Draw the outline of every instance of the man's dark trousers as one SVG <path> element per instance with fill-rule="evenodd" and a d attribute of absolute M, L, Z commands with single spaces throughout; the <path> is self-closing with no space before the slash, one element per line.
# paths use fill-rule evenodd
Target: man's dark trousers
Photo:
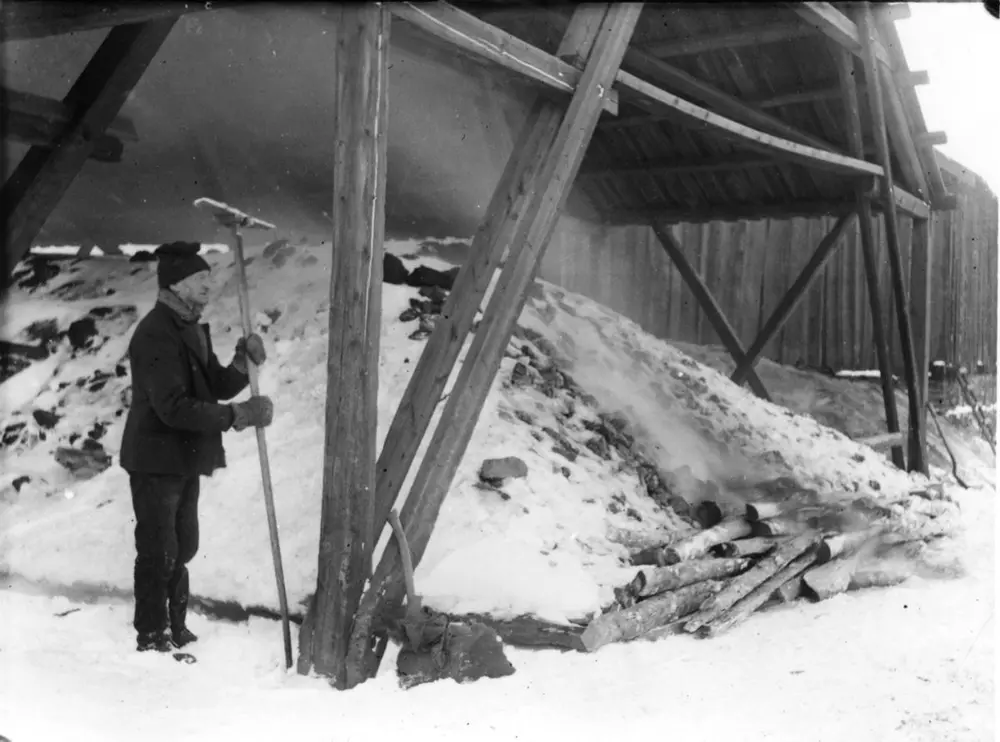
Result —
<path fill-rule="evenodd" d="M 139 634 L 151 634 L 167 631 L 168 621 L 172 631 L 176 632 L 185 626 L 189 589 L 187 564 L 197 553 L 199 541 L 198 517 L 197 512 L 200 482 L 198 477 L 130 473 L 130 482 L 136 522 L 135 537 L 137 554 L 134 573 L 135 610 L 134 627 Z"/>

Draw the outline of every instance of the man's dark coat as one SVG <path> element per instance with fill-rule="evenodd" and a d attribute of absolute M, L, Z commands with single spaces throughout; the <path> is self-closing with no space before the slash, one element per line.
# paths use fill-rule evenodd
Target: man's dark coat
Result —
<path fill-rule="evenodd" d="M 125 425 L 120 454 L 120 465 L 129 472 L 186 476 L 209 475 L 226 464 L 221 434 L 233 424 L 232 408 L 218 401 L 232 399 L 249 384 L 248 376 L 232 366 L 223 367 L 214 354 L 207 325 L 187 320 L 165 304 L 159 301 L 137 326 L 129 346 L 132 384 L 132 402 Z"/>

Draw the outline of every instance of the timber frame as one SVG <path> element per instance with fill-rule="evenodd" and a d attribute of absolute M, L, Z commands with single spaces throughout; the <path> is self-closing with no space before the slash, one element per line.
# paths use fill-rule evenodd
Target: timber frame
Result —
<path fill-rule="evenodd" d="M 340 160 L 334 184 L 335 245 L 364 245 L 356 254 L 340 249 L 331 280 L 330 341 L 320 577 L 301 643 L 300 670 L 318 669 L 340 688 L 352 687 L 375 674 L 384 648 L 385 617 L 396 613 L 404 598 L 401 547 L 391 538 L 377 566 L 371 553 L 413 467 L 418 466 L 400 513 L 415 565 L 419 563 L 573 183 L 607 223 L 649 224 L 737 364 L 732 379 L 768 398 L 754 365 L 856 220 L 861 233 L 893 458 L 897 465 L 926 471 L 924 424 L 932 210 L 955 208 L 944 188 L 933 147 L 943 137 L 925 131 L 912 86 L 927 83 L 926 74 L 906 69 L 892 21 L 907 14 L 906 5 L 857 6 L 853 16 L 824 2 L 753 4 L 754 22 L 692 32 L 692 10 L 640 4 L 594 4 L 551 10 L 471 5 L 466 10 L 438 2 L 350 5 L 339 10 L 337 91 L 350 110 L 334 123 Z M 376 460 L 374 439 L 386 144 L 386 53 L 391 15 L 419 29 L 430 43 L 446 45 L 535 87 L 538 94 L 436 327 L 416 368 Z M 152 2 L 102 8 L 86 4 L 8 2 L 0 11 L 3 42 L 101 28 L 113 28 L 64 101 L 44 101 L 13 92 L 3 98 L 8 134 L 33 146 L 3 188 L 7 281 L 87 158 L 120 156 L 120 141 L 136 135 L 118 111 L 181 14 L 238 5 Z M 830 215 L 837 221 L 748 350 L 741 347 L 720 309 L 670 230 L 678 222 Z M 904 457 L 879 300 L 871 223 L 876 212 L 886 220 L 894 302 L 905 359 L 909 412 L 908 456 Z M 784 68 L 802 46 L 829 48 L 826 78 L 762 95 L 752 83 L 767 65 Z M 416 456 L 483 300 L 488 303 L 422 461 Z M 899 213 L 915 219 L 909 297 L 905 294 L 896 223 Z M 704 79 L 720 68 L 720 54 L 737 73 L 726 86 Z M 807 126 L 800 110 L 812 107 L 824 124 Z M 833 104 L 843 108 L 843 117 L 828 115 Z"/>

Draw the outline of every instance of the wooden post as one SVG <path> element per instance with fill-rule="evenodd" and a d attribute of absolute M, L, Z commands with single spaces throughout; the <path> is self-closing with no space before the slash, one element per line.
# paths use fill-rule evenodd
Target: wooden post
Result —
<path fill-rule="evenodd" d="M 332 218 L 334 229 L 330 293 L 328 375 L 322 505 L 317 586 L 300 639 L 299 673 L 305 674 L 312 670 L 329 677 L 337 689 L 350 687 L 347 659 L 349 637 L 364 584 L 370 574 L 374 512 L 378 374 L 387 140 L 389 13 L 380 3 L 338 5 L 333 29 L 335 84 L 333 203 Z"/>
<path fill-rule="evenodd" d="M 904 363 L 904 373 L 908 391 L 911 455 L 908 463 L 910 471 L 923 471 L 925 467 L 925 458 L 923 423 L 925 419 L 921 409 L 909 312 L 907 303 L 899 241 L 896 205 L 893 198 L 887 196 L 884 200 L 884 216 L 894 299 Z M 880 75 L 874 49 L 874 45 L 877 35 L 869 3 L 864 3 L 858 13 L 860 21 L 859 28 L 863 49 L 863 57 L 868 83 L 868 96 L 878 154 L 883 171 L 884 194 L 892 194 L 893 180 Z"/>
<path fill-rule="evenodd" d="M 871 197 L 865 183 L 859 181 L 855 187 L 855 199 L 859 222 L 862 253 L 873 331 L 873 337 L 879 369 L 887 428 L 889 433 L 898 433 L 900 429 L 889 355 L 882 320 L 882 313 L 871 209 Z M 850 52 L 838 48 L 833 50 L 838 64 L 839 79 L 846 110 L 846 125 L 850 152 L 858 157 L 863 150 L 863 139 L 854 59 Z M 896 445 L 891 448 L 891 459 L 898 468 L 906 468 L 902 445 Z"/>
<path fill-rule="evenodd" d="M 388 430 L 376 467 L 375 533 L 380 532 L 407 476 L 490 283 L 519 222 L 524 219 L 535 192 L 530 186 L 537 178 L 554 141 L 566 109 L 551 97 L 539 96 L 517 141 L 488 207 L 485 219 L 477 231 L 437 323 L 422 353 Z M 586 60 L 608 6 L 579 7 L 556 54 L 567 61 Z"/>
<path fill-rule="evenodd" d="M 101 140 L 101 136 L 116 117 L 131 92 L 173 28 L 176 16 L 146 23 L 116 27 L 111 30 L 64 99 L 65 107 L 75 112 L 72 124 L 52 147 L 32 146 L 0 189 L 0 220 L 4 225 L 5 240 L 3 286 L 7 285 L 17 263 L 26 255 L 48 218 Z"/>
<path fill-rule="evenodd" d="M 739 339 L 721 309 L 704 282 L 687 259 L 680 245 L 674 238 L 667 227 L 658 220 L 653 220 L 650 225 L 662 246 L 676 266 L 688 287 L 695 296 L 699 305 L 728 352 L 733 358 L 738 367 L 745 361 L 746 354 Z M 747 373 L 746 377 L 754 393 L 762 399 L 770 400 L 768 393 L 752 366 Z"/>
<path fill-rule="evenodd" d="M 914 348 L 921 421 L 919 439 L 911 437 L 909 441 L 910 460 L 913 461 L 917 448 L 926 452 L 926 407 L 929 389 L 929 368 L 932 327 L 931 322 L 932 268 L 933 262 L 932 225 L 930 219 L 922 220 L 913 221 L 912 245 L 911 249 L 910 308 L 913 318 Z M 925 456 L 921 470 L 924 474 L 928 474 L 928 462 Z"/>
<path fill-rule="evenodd" d="M 810 260 L 793 283 L 760 332 L 747 352 L 743 361 L 739 362 L 731 378 L 734 383 L 742 384 L 764 348 L 782 327 L 805 295 L 813 281 L 833 254 L 841 236 L 853 220 L 854 214 L 845 214 L 839 218 L 829 233 L 823 238 Z"/>
<path fill-rule="evenodd" d="M 415 565 L 422 558 L 439 512 L 468 443 L 539 264 L 600 115 L 643 5 L 631 3 L 612 5 L 601 25 L 579 84 L 538 176 L 526 186 L 534 195 L 516 229 L 507 260 L 444 409 L 401 515 Z M 371 633 L 375 617 L 399 604 L 403 597 L 399 549 L 395 540 L 389 541 L 359 610 L 352 639 L 352 658 L 371 658 Z M 368 665 L 369 674 L 378 666 Z"/>

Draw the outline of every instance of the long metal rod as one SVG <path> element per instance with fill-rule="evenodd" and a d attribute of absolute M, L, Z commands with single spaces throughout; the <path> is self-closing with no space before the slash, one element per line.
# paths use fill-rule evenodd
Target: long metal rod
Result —
<path fill-rule="evenodd" d="M 256 432 L 274 568 L 277 584 L 283 634 L 286 669 L 292 667 L 292 649 L 287 600 L 272 485 L 265 431 L 263 427 L 257 427 Z M 234 224 L 231 228 L 234 244 L 238 281 L 239 302 L 242 326 L 244 337 L 248 338 L 252 331 L 248 284 L 246 273 L 242 235 L 238 225 Z M 251 392 L 255 397 L 259 394 L 258 372 L 255 363 L 247 357 L 247 367 Z"/>

